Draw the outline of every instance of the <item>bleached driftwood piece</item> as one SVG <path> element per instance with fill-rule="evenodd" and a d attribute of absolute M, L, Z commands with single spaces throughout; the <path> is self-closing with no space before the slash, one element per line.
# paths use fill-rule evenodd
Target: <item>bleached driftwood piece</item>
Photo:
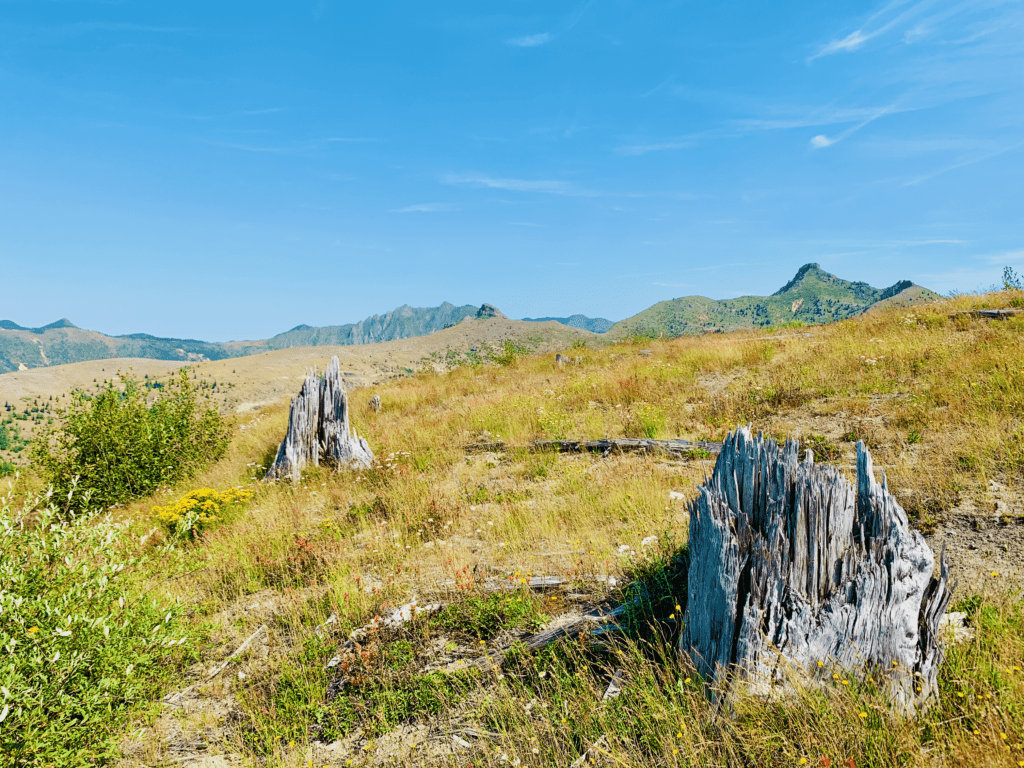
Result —
<path fill-rule="evenodd" d="M 910 527 L 907 515 L 887 489 L 874 480 L 870 453 L 858 442 L 856 489 L 834 469 L 815 465 L 810 450 L 803 464 L 798 462 L 798 444 L 790 439 L 781 449 L 775 441 L 753 436 L 743 427 L 725 441 L 713 473 L 691 505 L 688 603 L 680 645 L 705 677 L 737 676 L 756 690 L 786 684 L 800 674 L 832 681 L 833 674 L 860 673 L 884 681 L 900 709 L 910 714 L 934 695 L 941 656 L 938 626 L 951 595 L 943 552 L 938 579 L 933 577 L 934 555 L 922 536 Z"/>
<path fill-rule="evenodd" d="M 163 702 L 170 705 L 175 705 L 181 700 L 193 692 L 197 685 L 207 683 L 218 675 L 234 660 L 247 650 L 253 643 L 258 638 L 267 630 L 267 625 L 262 625 L 251 635 L 230 655 L 222 662 L 213 668 L 200 683 L 196 683 L 177 693 L 169 693 L 164 697 Z"/>
<path fill-rule="evenodd" d="M 366 441 L 350 430 L 348 405 L 337 357 L 333 357 L 326 373 L 319 377 L 315 368 L 307 374 L 299 395 L 292 401 L 287 432 L 273 463 L 264 479 L 288 477 L 298 481 L 303 467 L 308 465 L 319 466 L 321 462 L 332 465 L 369 468 L 373 460 L 373 454 Z"/>

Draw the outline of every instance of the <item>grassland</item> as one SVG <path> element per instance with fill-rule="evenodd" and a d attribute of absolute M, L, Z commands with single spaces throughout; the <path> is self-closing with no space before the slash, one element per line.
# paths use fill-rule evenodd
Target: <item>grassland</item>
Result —
<path fill-rule="evenodd" d="M 550 355 L 504 355 L 500 364 L 470 364 L 383 381 L 352 392 L 353 420 L 379 457 L 366 472 L 309 471 L 300 483 L 257 484 L 286 427 L 287 402 L 263 408 L 240 421 L 226 457 L 199 478 L 116 511 L 132 530 L 131 546 L 162 569 L 158 593 L 180 606 L 187 652 L 155 679 L 166 691 L 195 686 L 173 706 L 132 706 L 111 734 L 120 744 L 120 765 L 357 765 L 564 766 L 586 753 L 586 764 L 625 766 L 706 765 L 1002 766 L 1024 764 L 1024 605 L 1020 572 L 1024 454 L 1024 320 L 987 321 L 957 312 L 1021 301 L 1010 291 L 876 313 L 814 329 L 784 329 L 561 350 L 581 361 L 559 369 Z M 950 552 L 963 583 L 955 607 L 966 612 L 974 639 L 949 648 L 938 702 L 917 721 L 899 719 L 870 681 L 837 669 L 835 683 L 780 699 L 741 699 L 725 710 L 710 704 L 703 684 L 671 650 L 678 631 L 676 553 L 686 542 L 688 500 L 708 469 L 705 457 L 682 462 L 658 456 L 576 456 L 528 451 L 536 438 L 625 436 L 719 438 L 739 422 L 771 434 L 799 436 L 823 459 L 850 471 L 855 439 L 865 440 L 894 492 L 919 525 L 939 535 L 957 525 Z M 586 637 L 531 656 L 514 643 L 539 626 L 638 595 L 647 601 L 626 617 L 627 632 Z M 227 512 L 195 540 L 176 540 L 162 525 L 158 511 L 195 488 L 227 489 L 241 485 L 254 491 L 250 502 Z M 345 650 L 348 633 L 412 599 L 448 607 L 395 630 L 380 629 Z M 225 671 L 207 682 L 208 672 L 262 626 L 267 628 Z M 521 584 L 527 574 L 561 576 L 566 587 L 533 592 Z M 622 696 L 602 703 L 602 695 L 614 673 L 621 674 Z M 467 454 L 466 444 L 501 441 L 501 451 Z M 516 588 L 496 595 L 481 588 L 495 577 Z M 154 590 L 154 570 L 148 568 L 131 588 Z M 512 647 L 493 670 L 473 662 Z M 374 394 L 384 403 L 380 414 L 367 406 Z M 30 493 L 30 476 L 14 489 Z"/>

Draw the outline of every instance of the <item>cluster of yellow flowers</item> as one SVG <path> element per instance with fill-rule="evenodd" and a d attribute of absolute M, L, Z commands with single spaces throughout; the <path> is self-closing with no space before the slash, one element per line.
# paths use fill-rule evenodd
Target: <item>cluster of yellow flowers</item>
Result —
<path fill-rule="evenodd" d="M 252 490 L 236 487 L 220 492 L 210 488 L 202 488 L 194 490 L 167 506 L 155 506 L 152 510 L 158 520 L 166 526 L 172 533 L 183 536 L 196 536 L 220 520 L 219 514 L 228 506 L 248 502 L 252 497 Z"/>

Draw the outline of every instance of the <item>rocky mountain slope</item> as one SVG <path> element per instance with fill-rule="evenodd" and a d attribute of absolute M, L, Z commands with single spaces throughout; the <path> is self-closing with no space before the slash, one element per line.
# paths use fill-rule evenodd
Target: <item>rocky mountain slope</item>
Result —
<path fill-rule="evenodd" d="M 632 335 L 675 336 L 761 327 L 795 321 L 810 324 L 822 324 L 855 317 L 881 302 L 898 305 L 918 304 L 940 298 L 938 294 L 904 279 L 885 289 L 875 288 L 863 282 L 850 282 L 822 270 L 818 264 L 812 263 L 800 268 L 792 280 L 769 297 L 747 296 L 734 299 L 716 300 L 700 296 L 690 296 L 661 302 L 615 325 L 607 334 L 613 338 Z"/>

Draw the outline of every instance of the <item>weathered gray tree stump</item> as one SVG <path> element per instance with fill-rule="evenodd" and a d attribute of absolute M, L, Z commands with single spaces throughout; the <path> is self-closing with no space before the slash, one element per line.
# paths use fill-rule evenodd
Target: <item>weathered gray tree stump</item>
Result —
<path fill-rule="evenodd" d="M 935 556 L 885 485 L 874 481 L 870 452 L 858 442 L 856 489 L 833 468 L 815 465 L 810 450 L 803 464 L 798 461 L 798 443 L 789 439 L 781 449 L 775 441 L 752 437 L 749 428 L 741 428 L 724 443 L 713 473 L 691 505 L 688 601 L 680 644 L 704 677 L 745 681 L 756 691 L 812 678 L 833 682 L 833 675 L 860 674 L 888 687 L 896 706 L 910 714 L 934 695 L 942 653 L 938 643 L 938 625 L 951 596 L 944 551 L 938 579 L 933 576 Z"/>
<path fill-rule="evenodd" d="M 315 369 L 307 374 L 299 395 L 293 399 L 290 410 L 288 431 L 279 448 L 275 461 L 266 474 L 265 479 L 289 477 L 297 481 L 306 465 L 318 466 L 322 463 L 329 465 L 370 468 L 373 460 L 373 453 L 364 439 L 358 437 L 354 430 L 350 431 L 348 405 L 337 357 L 333 357 L 328 369 L 323 376 L 318 375 Z"/>
<path fill-rule="evenodd" d="M 369 402 L 369 406 L 374 412 L 379 413 L 382 409 L 382 403 L 381 399 L 378 395 L 374 395 Z"/>

